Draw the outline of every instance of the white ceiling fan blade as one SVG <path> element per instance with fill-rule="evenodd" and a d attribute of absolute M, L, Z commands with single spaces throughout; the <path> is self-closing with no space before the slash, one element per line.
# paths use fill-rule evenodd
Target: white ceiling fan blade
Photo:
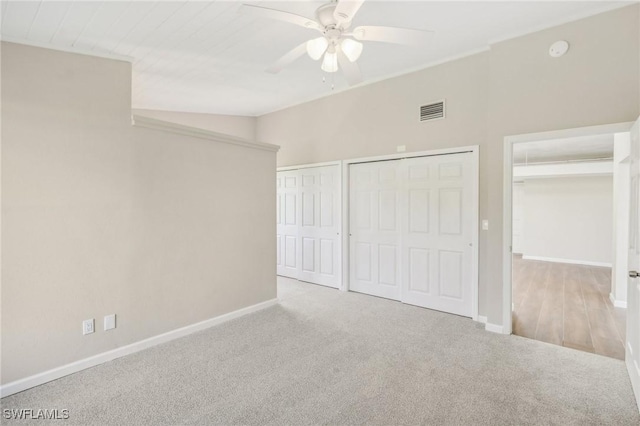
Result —
<path fill-rule="evenodd" d="M 339 66 L 342 70 L 349 85 L 352 86 L 361 83 L 363 80 L 359 67 L 356 62 L 351 62 L 340 48 L 337 48 L 336 51 Z"/>
<path fill-rule="evenodd" d="M 358 40 L 363 41 L 372 41 L 411 45 L 423 45 L 427 43 L 432 39 L 435 32 L 392 27 L 374 26 L 359 26 L 353 30 L 353 37 Z"/>
<path fill-rule="evenodd" d="M 265 70 L 270 73 L 275 74 L 279 72 L 284 68 L 291 64 L 299 58 L 307 53 L 307 42 L 304 42 L 285 54 L 267 69 Z"/>
<path fill-rule="evenodd" d="M 338 23 L 342 23 L 351 22 L 364 1 L 365 0 L 340 0 L 337 5 L 334 11 L 334 17 Z"/>
<path fill-rule="evenodd" d="M 246 4 L 240 6 L 239 12 L 243 14 L 259 17 L 277 20 L 286 22 L 310 29 L 322 30 L 322 27 L 314 20 L 306 17 L 284 11 Z"/>

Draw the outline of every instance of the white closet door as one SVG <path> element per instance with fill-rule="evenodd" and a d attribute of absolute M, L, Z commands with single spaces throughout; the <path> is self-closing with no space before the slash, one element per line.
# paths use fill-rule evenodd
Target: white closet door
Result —
<path fill-rule="evenodd" d="M 298 255 L 297 253 L 299 245 L 298 228 L 299 217 L 298 208 L 298 197 L 299 177 L 297 171 L 277 172 L 277 274 L 283 276 L 294 278 L 298 278 Z"/>
<path fill-rule="evenodd" d="M 400 266 L 400 247 L 399 200 L 400 182 L 398 168 L 400 160 L 355 164 L 350 165 L 350 290 L 397 300 L 401 299 Z"/>
<path fill-rule="evenodd" d="M 340 230 L 341 224 L 340 217 L 341 213 L 340 204 L 340 166 L 328 166 L 299 169 L 299 236 L 298 263 L 300 267 L 298 279 L 309 282 L 338 288 L 341 283 L 341 256 L 340 247 L 341 243 Z"/>
<path fill-rule="evenodd" d="M 474 170 L 471 153 L 405 159 L 401 164 L 403 182 L 401 195 L 402 229 L 402 302 L 465 316 L 472 316 L 472 253 L 473 195 L 472 190 Z"/>

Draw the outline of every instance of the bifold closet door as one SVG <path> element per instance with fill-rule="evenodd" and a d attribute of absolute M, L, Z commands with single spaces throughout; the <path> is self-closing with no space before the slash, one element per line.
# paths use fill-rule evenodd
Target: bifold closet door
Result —
<path fill-rule="evenodd" d="M 469 317 L 472 315 L 473 255 L 472 247 L 473 203 L 474 164 L 471 153 L 404 159 L 402 164 L 403 188 L 401 193 L 402 229 L 402 302 Z"/>
<path fill-rule="evenodd" d="M 471 153 L 465 153 L 356 164 L 350 165 L 350 290 L 402 301 L 411 304 L 466 316 L 472 315 L 472 272 L 473 268 L 472 247 L 474 163 Z"/>
<path fill-rule="evenodd" d="M 313 283 L 339 288 L 341 283 L 341 178 L 341 168 L 337 165 L 313 167 L 277 172 L 277 204 L 279 208 L 277 215 L 277 274 Z"/>
<path fill-rule="evenodd" d="M 298 263 L 300 267 L 298 279 L 304 281 L 339 288 L 341 281 L 341 254 L 340 250 L 341 240 L 341 233 L 340 166 L 311 167 L 299 170 L 300 188 L 299 193 L 301 217 L 299 221 L 300 249 L 298 253 Z"/>
<path fill-rule="evenodd" d="M 284 171 L 277 174 L 277 274 L 285 277 L 297 278 L 299 266 L 298 261 L 298 232 L 299 216 L 298 199 L 299 175 L 297 171 Z"/>
<path fill-rule="evenodd" d="M 399 173 L 400 160 L 354 164 L 350 165 L 350 240 L 350 273 L 349 290 L 397 300 L 401 299 L 400 270 L 400 228 L 398 207 L 401 184 Z"/>

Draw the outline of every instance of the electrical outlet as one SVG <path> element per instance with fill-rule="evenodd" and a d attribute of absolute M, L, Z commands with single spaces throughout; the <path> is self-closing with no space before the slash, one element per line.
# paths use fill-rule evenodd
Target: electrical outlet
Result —
<path fill-rule="evenodd" d="M 116 316 L 115 314 L 111 314 L 104 317 L 104 329 L 105 331 L 110 330 L 116 328 Z"/>
<path fill-rule="evenodd" d="M 94 319 L 83 320 L 83 335 L 94 333 Z"/>
<path fill-rule="evenodd" d="M 397 152 L 405 152 L 406 150 L 406 145 L 398 145 L 396 148 Z"/>

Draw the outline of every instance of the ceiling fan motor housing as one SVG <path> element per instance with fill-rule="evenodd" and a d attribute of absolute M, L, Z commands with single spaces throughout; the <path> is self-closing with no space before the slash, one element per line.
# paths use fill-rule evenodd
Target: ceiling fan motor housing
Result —
<path fill-rule="evenodd" d="M 325 32 L 334 29 L 332 30 L 340 31 L 344 29 L 348 28 L 351 23 L 350 21 L 343 22 L 340 26 L 335 18 L 334 13 L 337 5 L 337 1 L 336 3 L 330 3 L 320 6 L 316 11 L 316 15 L 317 19 L 326 30 Z"/>

